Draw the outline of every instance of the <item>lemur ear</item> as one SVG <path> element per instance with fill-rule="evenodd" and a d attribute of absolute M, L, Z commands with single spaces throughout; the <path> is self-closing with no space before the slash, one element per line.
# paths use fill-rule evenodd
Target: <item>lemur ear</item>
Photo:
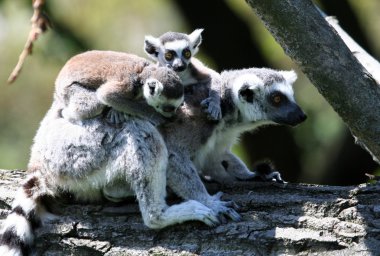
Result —
<path fill-rule="evenodd" d="M 293 84 L 297 79 L 297 75 L 294 70 L 289 70 L 291 71 L 280 71 L 280 72 L 285 79 L 289 84 Z"/>
<path fill-rule="evenodd" d="M 254 97 L 254 91 L 247 85 L 245 85 L 241 87 L 238 92 L 239 96 L 240 99 L 244 101 L 249 103 L 253 103 Z"/>
<path fill-rule="evenodd" d="M 197 50 L 197 49 L 201 43 L 202 42 L 202 38 L 201 34 L 203 31 L 203 29 L 197 29 L 193 31 L 189 36 L 189 37 L 193 50 Z"/>
<path fill-rule="evenodd" d="M 161 43 L 159 39 L 149 35 L 147 36 L 145 36 L 144 45 L 144 49 L 147 54 L 153 58 L 156 59 L 158 55 L 159 50 Z"/>

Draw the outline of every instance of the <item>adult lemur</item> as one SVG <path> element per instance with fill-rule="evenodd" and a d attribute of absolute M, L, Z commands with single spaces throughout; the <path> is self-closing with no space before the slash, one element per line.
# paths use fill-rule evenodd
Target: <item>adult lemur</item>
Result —
<path fill-rule="evenodd" d="M 222 111 L 220 107 L 220 100 L 222 84 L 224 83 L 218 73 L 206 67 L 197 59 L 193 57 L 198 51 L 202 39 L 201 34 L 204 29 L 197 29 L 188 35 L 176 32 L 167 32 L 157 38 L 150 36 L 145 36 L 144 49 L 147 54 L 157 61 L 159 66 L 166 66 L 171 68 L 176 71 L 179 75 L 185 87 L 185 95 L 186 101 L 191 101 L 201 105 L 206 109 L 211 119 L 218 120 L 222 119 Z M 263 180 L 271 180 L 274 178 L 279 181 L 282 181 L 279 173 L 266 164 L 257 169 L 265 172 L 252 172 L 248 170 L 242 162 L 231 153 L 228 148 L 221 163 L 213 163 L 215 166 L 224 166 L 225 171 L 220 172 L 219 174 L 210 167 L 210 171 L 204 171 L 204 176 L 223 183 L 229 183 L 236 179 L 251 179 L 257 176 L 261 176 Z M 199 98 L 200 96 L 196 90 L 200 90 L 203 98 Z M 191 94 L 197 95 L 198 98 L 192 99 Z M 233 168 L 236 164 L 240 168 Z M 292 78 L 296 79 L 295 74 Z M 231 172 L 231 175 L 226 174 Z"/>
<path fill-rule="evenodd" d="M 152 58 L 157 61 L 158 66 L 166 66 L 173 69 L 180 77 L 185 89 L 191 87 L 188 85 L 193 85 L 201 83 L 206 83 L 210 90 L 207 97 L 200 102 L 211 120 L 217 120 L 221 119 L 220 98 L 220 85 L 221 81 L 219 73 L 218 73 L 213 70 L 208 68 L 201 62 L 193 56 L 198 52 L 202 39 L 201 34 L 204 29 L 196 29 L 189 35 L 177 32 L 167 32 L 157 38 L 150 36 L 145 36 L 144 47 L 145 52 Z"/>
<path fill-rule="evenodd" d="M 35 137 L 28 166 L 29 175 L 17 194 L 10 213 L 4 222 L 0 235 L 0 255 L 26 255 L 30 253 L 34 238 L 33 231 L 39 223 L 43 222 L 51 216 L 46 210 L 44 202 L 47 197 L 54 197 L 63 192 L 71 192 L 77 199 L 95 201 L 104 198 L 116 201 L 131 194 L 136 195 L 144 222 L 149 228 L 159 228 L 190 220 L 198 220 L 212 226 L 220 223 L 219 215 L 225 214 L 236 220 L 240 216 L 217 198 L 213 209 L 193 200 L 170 206 L 165 202 L 168 155 L 166 146 L 160 134 L 150 120 L 151 116 L 140 112 L 129 104 L 140 97 L 142 83 L 144 88 L 144 96 L 148 103 L 151 96 L 162 96 L 170 102 L 174 98 L 181 99 L 183 90 L 178 77 L 173 71 L 166 67 L 152 68 L 144 61 L 132 56 L 113 52 L 90 52 L 73 58 L 60 74 L 56 82 L 55 96 L 51 107 L 42 121 Z M 123 116 L 124 120 L 117 125 L 107 122 L 108 119 L 101 114 L 107 106 L 130 114 Z M 183 183 L 183 189 L 194 189 Z M 164 107 L 169 102 L 160 102 Z M 83 61 L 86 55 L 90 61 Z M 78 65 L 79 70 L 70 67 Z M 142 107 L 146 102 L 138 102 Z M 173 90 L 178 92 L 168 93 Z"/>
<path fill-rule="evenodd" d="M 167 123 L 161 131 L 165 139 L 169 154 L 168 185 L 176 193 L 184 198 L 197 200 L 208 206 L 205 188 L 201 185 L 201 181 L 197 176 L 197 172 L 204 176 L 210 176 L 221 183 L 228 183 L 236 179 L 244 179 L 251 178 L 255 173 L 250 172 L 244 163 L 230 152 L 230 148 L 244 131 L 252 130 L 263 124 L 272 123 L 276 124 L 297 125 L 305 120 L 306 116 L 299 106 L 295 103 L 292 86 L 297 77 L 293 71 L 277 71 L 269 69 L 262 69 L 253 68 L 249 69 L 226 71 L 221 74 L 223 81 L 221 103 L 223 118 L 217 123 L 207 121 L 203 116 L 198 103 L 208 95 L 207 85 L 197 85 L 198 89 L 193 91 L 192 95 L 185 95 L 185 103 L 177 112 L 177 118 L 175 122 Z M 194 189 L 190 190 L 182 189 L 185 183 Z"/>

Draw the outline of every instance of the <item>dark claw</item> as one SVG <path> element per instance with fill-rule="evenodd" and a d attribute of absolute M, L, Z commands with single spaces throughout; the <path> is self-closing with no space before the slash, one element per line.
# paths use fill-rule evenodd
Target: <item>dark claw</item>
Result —
<path fill-rule="evenodd" d="M 234 210 L 233 209 L 229 209 L 226 214 L 234 221 L 241 221 L 242 217 Z"/>
<path fill-rule="evenodd" d="M 229 207 L 235 210 L 239 210 L 241 208 L 233 201 L 226 201 L 225 204 L 226 202 L 225 206 Z"/>
<path fill-rule="evenodd" d="M 228 221 L 226 217 L 225 218 L 224 214 L 220 214 L 219 216 L 218 214 L 218 218 L 221 224 L 226 224 Z"/>

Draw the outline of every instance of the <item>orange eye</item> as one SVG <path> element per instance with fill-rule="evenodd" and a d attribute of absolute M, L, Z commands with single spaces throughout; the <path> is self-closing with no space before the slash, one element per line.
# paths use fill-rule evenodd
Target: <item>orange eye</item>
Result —
<path fill-rule="evenodd" d="M 172 53 L 170 52 L 166 52 L 165 55 L 165 59 L 169 61 L 171 61 L 173 58 L 174 57 Z"/>
<path fill-rule="evenodd" d="M 281 96 L 280 95 L 276 95 L 273 97 L 273 101 L 275 104 L 279 104 L 281 101 Z"/>
<path fill-rule="evenodd" d="M 187 49 L 188 50 L 184 50 L 183 55 L 186 59 L 189 59 L 191 56 L 191 51 Z"/>

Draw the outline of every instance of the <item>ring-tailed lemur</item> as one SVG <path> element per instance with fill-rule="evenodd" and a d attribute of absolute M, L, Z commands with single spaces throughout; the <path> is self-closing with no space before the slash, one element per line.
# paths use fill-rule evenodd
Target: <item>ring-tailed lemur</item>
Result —
<path fill-rule="evenodd" d="M 93 103 L 99 99 L 92 98 L 104 85 L 107 76 L 93 76 L 97 78 L 86 86 L 68 86 L 61 88 L 61 84 L 57 82 L 55 96 L 51 107 L 42 121 L 35 137 L 28 166 L 28 176 L 18 192 L 12 206 L 11 212 L 3 223 L 0 235 L 0 255 L 28 255 L 33 247 L 34 229 L 41 223 L 48 220 L 51 216 L 46 209 L 45 199 L 67 191 L 74 195 L 77 199 L 94 201 L 106 198 L 115 201 L 132 194 L 136 195 L 144 222 L 149 228 L 162 228 L 166 226 L 191 220 L 201 221 L 208 225 L 213 226 L 220 223 L 220 215 L 226 214 L 236 220 L 240 216 L 233 210 L 227 207 L 226 203 L 219 200 L 218 195 L 214 197 L 219 206 L 212 209 L 195 200 L 188 200 L 179 204 L 168 206 L 165 201 L 166 187 L 166 174 L 168 159 L 167 149 L 161 135 L 150 121 L 138 116 L 124 116 L 125 120 L 117 126 L 109 124 L 101 114 L 89 119 L 87 114 L 78 122 L 62 116 L 66 113 L 67 107 L 76 118 L 75 108 L 71 108 L 70 102 L 72 97 L 76 100 L 79 113 L 86 113 L 85 109 L 92 109 L 93 104 L 88 107 L 87 102 Z M 108 104 L 113 107 L 115 103 L 123 102 L 120 94 L 112 94 L 113 90 L 108 91 L 114 96 L 102 104 Z M 178 76 L 168 76 L 171 83 L 177 83 Z M 183 184 L 183 189 L 192 190 L 187 184 Z M 83 94 L 82 88 L 94 93 Z M 126 75 L 119 70 L 115 75 Z M 126 85 L 121 82 L 120 86 Z"/>
<path fill-rule="evenodd" d="M 168 68 L 158 67 L 145 59 L 132 54 L 110 51 L 89 51 L 77 55 L 73 57 L 64 65 L 56 79 L 56 90 L 55 97 L 66 104 L 62 111 L 62 116 L 72 121 L 79 121 L 92 118 L 102 113 L 107 105 L 117 111 L 108 111 L 108 118 L 115 123 L 119 123 L 123 121 L 123 116 L 121 112 L 142 117 L 147 118 L 154 123 L 160 123 L 163 119 L 161 115 L 168 117 L 173 116 L 177 108 L 183 101 L 183 86 L 175 72 Z"/>
<path fill-rule="evenodd" d="M 191 85 L 202 83 L 207 83 L 210 90 L 207 98 L 206 98 L 200 103 L 208 115 L 211 120 L 217 120 L 222 119 L 220 105 L 220 85 L 221 81 L 219 73 L 207 67 L 193 56 L 198 52 L 202 39 L 201 32 L 202 34 L 203 29 L 196 29 L 189 35 L 177 32 L 167 32 L 157 38 L 150 36 L 145 36 L 144 47 L 145 52 L 152 58 L 157 61 L 159 66 L 166 66 L 173 69 L 180 77 L 185 89 Z"/>
<path fill-rule="evenodd" d="M 292 71 L 277 71 L 269 69 L 262 69 L 253 68 L 249 69 L 226 71 L 221 74 L 223 81 L 221 104 L 224 117 L 217 123 L 207 121 L 202 115 L 199 104 L 207 95 L 207 86 L 197 85 L 198 89 L 193 91 L 193 95 L 185 95 L 185 103 L 177 113 L 177 118 L 175 122 L 165 124 L 161 131 L 165 139 L 169 154 L 168 185 L 180 196 L 187 199 L 194 199 L 210 207 L 207 202 L 208 198 L 199 178 L 195 178 L 197 171 L 202 176 L 208 176 L 221 183 L 229 183 L 237 179 L 249 179 L 259 175 L 250 171 L 240 159 L 230 152 L 230 148 L 243 132 L 252 130 L 261 125 L 270 123 L 275 124 L 297 125 L 305 120 L 306 116 L 294 99 L 292 85 L 298 76 Z M 187 183 L 194 189 L 190 191 L 183 189 L 183 183 Z"/>

